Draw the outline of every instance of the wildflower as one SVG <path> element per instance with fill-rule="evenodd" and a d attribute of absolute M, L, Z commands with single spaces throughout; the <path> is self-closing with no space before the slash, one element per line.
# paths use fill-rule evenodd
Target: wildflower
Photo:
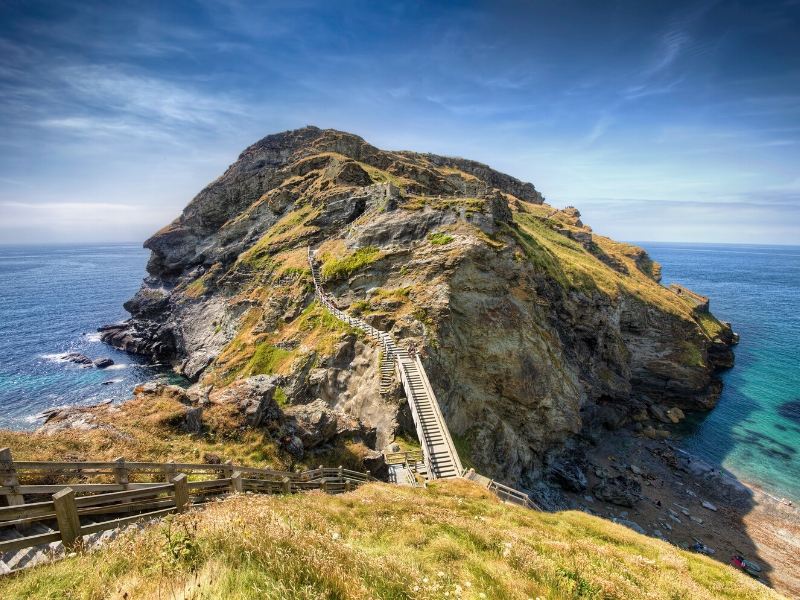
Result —
<path fill-rule="evenodd" d="M 423 578 L 423 583 L 428 583 L 429 581 L 427 577 Z"/>
<path fill-rule="evenodd" d="M 483 599 L 487 598 L 486 594 L 481 592 L 480 594 L 479 592 L 479 598 Z"/>
<path fill-rule="evenodd" d="M 465 587 L 471 587 L 471 582 L 467 581 L 465 583 Z"/>
<path fill-rule="evenodd" d="M 334 540 L 339 539 L 339 534 L 337 533 L 333 533 L 332 536 Z"/>
<path fill-rule="evenodd" d="M 440 571 L 436 574 L 440 577 L 444 577 L 445 575 L 445 573 Z"/>

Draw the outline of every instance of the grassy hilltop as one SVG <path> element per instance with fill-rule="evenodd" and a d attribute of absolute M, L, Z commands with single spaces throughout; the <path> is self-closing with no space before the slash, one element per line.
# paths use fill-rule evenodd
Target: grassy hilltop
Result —
<path fill-rule="evenodd" d="M 533 598 L 665 598 L 708 599 L 735 598 L 781 598 L 775 592 L 720 563 L 638 534 L 616 524 L 578 512 L 545 514 L 503 504 L 475 483 L 449 479 L 420 490 L 374 483 L 335 498 L 318 493 L 289 497 L 241 495 L 118 539 L 100 552 L 75 557 L 0 580 L 0 598 L 50 598 L 205 599 L 228 598 L 334 599 Z"/>

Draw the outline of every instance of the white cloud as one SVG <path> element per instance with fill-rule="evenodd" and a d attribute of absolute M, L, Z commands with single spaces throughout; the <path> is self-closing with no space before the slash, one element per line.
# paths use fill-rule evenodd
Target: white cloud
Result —
<path fill-rule="evenodd" d="M 149 208 L 143 211 L 141 206 L 111 203 L 51 202 L 32 204 L 17 202 L 0 202 L 0 243 L 20 243 L 79 242 L 143 241 L 174 218 L 173 209 Z"/>

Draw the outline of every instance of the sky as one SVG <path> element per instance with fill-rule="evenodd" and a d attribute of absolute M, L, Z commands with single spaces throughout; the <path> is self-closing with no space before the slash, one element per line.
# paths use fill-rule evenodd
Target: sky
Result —
<path fill-rule="evenodd" d="M 620 240 L 800 244 L 800 0 L 764 2 L 655 0 L 577 1 L 408 2 L 285 0 L 250 2 L 235 0 L 104 2 L 0 0 L 0 243 L 143 241 L 178 215 L 191 198 L 232 164 L 243 149 L 268 134 L 310 125 L 355 133 L 381 149 L 429 152 L 475 159 L 535 185 L 553 207 L 576 206 L 594 231 Z"/>

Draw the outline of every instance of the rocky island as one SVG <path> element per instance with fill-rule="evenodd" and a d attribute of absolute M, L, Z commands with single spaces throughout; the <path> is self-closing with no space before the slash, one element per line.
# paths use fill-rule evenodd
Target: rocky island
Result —
<path fill-rule="evenodd" d="M 580 475 L 581 441 L 596 441 L 603 430 L 638 421 L 643 435 L 657 439 L 668 436 L 666 425 L 681 418 L 684 410 L 709 410 L 716 404 L 722 385 L 716 372 L 733 365 L 733 332 L 690 297 L 660 285 L 660 267 L 642 249 L 592 233 L 575 208 L 554 209 L 536 188 L 475 161 L 406 151 L 382 151 L 352 134 L 309 127 L 266 137 L 245 150 L 233 165 L 191 201 L 179 217 L 144 243 L 151 251 L 148 276 L 137 295 L 124 305 L 133 317 L 124 323 L 102 327 L 102 339 L 113 346 L 166 362 L 195 383 L 187 393 L 194 403 L 254 402 L 263 388 L 279 398 L 282 410 L 356 420 L 371 435 L 373 449 L 383 450 L 409 423 L 400 386 L 380 394 L 378 349 L 326 318 L 314 297 L 306 252 L 310 245 L 321 263 L 325 286 L 341 308 L 392 335 L 399 345 L 419 348 L 443 413 L 465 460 L 490 477 L 532 492 L 545 507 L 567 507 L 558 484 Z M 275 433 L 288 451 L 300 456 L 294 423 Z M 276 420 L 278 411 L 261 411 L 250 423 L 261 426 Z M 306 451 L 328 436 L 306 436 Z"/>
<path fill-rule="evenodd" d="M 710 300 L 678 285 L 662 286 L 659 266 L 641 249 L 594 233 L 574 207 L 553 208 L 534 186 L 467 159 L 375 148 L 356 135 L 311 127 L 266 137 L 244 151 L 233 165 L 191 201 L 180 217 L 145 242 L 151 253 L 143 286 L 125 306 L 132 318 L 99 328 L 103 342 L 167 365 L 186 378 L 183 386 L 154 382 L 138 387 L 130 401 L 50 410 L 36 433 L 0 431 L 0 447 L 13 449 L 15 460 L 83 461 L 112 460 L 235 464 L 298 473 L 322 466 L 357 469 L 387 480 L 386 453 L 419 449 L 419 438 L 403 386 L 385 366 L 382 348 L 352 318 L 417 351 L 463 467 L 527 493 L 538 507 L 555 515 L 505 506 L 484 489 L 462 478 L 436 480 L 426 489 L 371 484 L 339 497 L 311 494 L 285 502 L 281 498 L 238 495 L 177 519 L 197 552 L 184 562 L 173 562 L 156 526 L 102 550 L 102 574 L 83 583 L 100 596 L 125 588 L 157 598 L 165 584 L 142 574 L 156 568 L 134 557 L 159 550 L 161 575 L 191 576 L 215 598 L 249 570 L 274 585 L 293 586 L 305 576 L 305 556 L 311 547 L 332 570 L 317 573 L 312 588 L 351 597 L 375 597 L 388 584 L 402 596 L 533 597 L 613 589 L 626 596 L 778 597 L 761 582 L 791 594 L 800 590 L 790 540 L 800 532 L 798 513 L 676 448 L 674 426 L 690 411 L 712 410 L 723 386 L 718 372 L 732 366 L 738 336 L 709 312 Z M 66 589 L 91 556 L 79 556 L 45 567 L 55 586 Z M 686 549 L 696 546 L 728 565 L 730 554 L 745 556 L 761 584 Z M 12 597 L 26 597 L 38 583 L 36 569 L 7 586 Z M 295 522 L 308 533 L 285 545 Z M 280 546 L 300 557 L 289 561 L 269 549 Z M 337 555 L 342 539 L 353 555 Z M 483 572 L 490 562 L 502 576 Z M 386 526 L 396 533 L 387 547 Z"/>

